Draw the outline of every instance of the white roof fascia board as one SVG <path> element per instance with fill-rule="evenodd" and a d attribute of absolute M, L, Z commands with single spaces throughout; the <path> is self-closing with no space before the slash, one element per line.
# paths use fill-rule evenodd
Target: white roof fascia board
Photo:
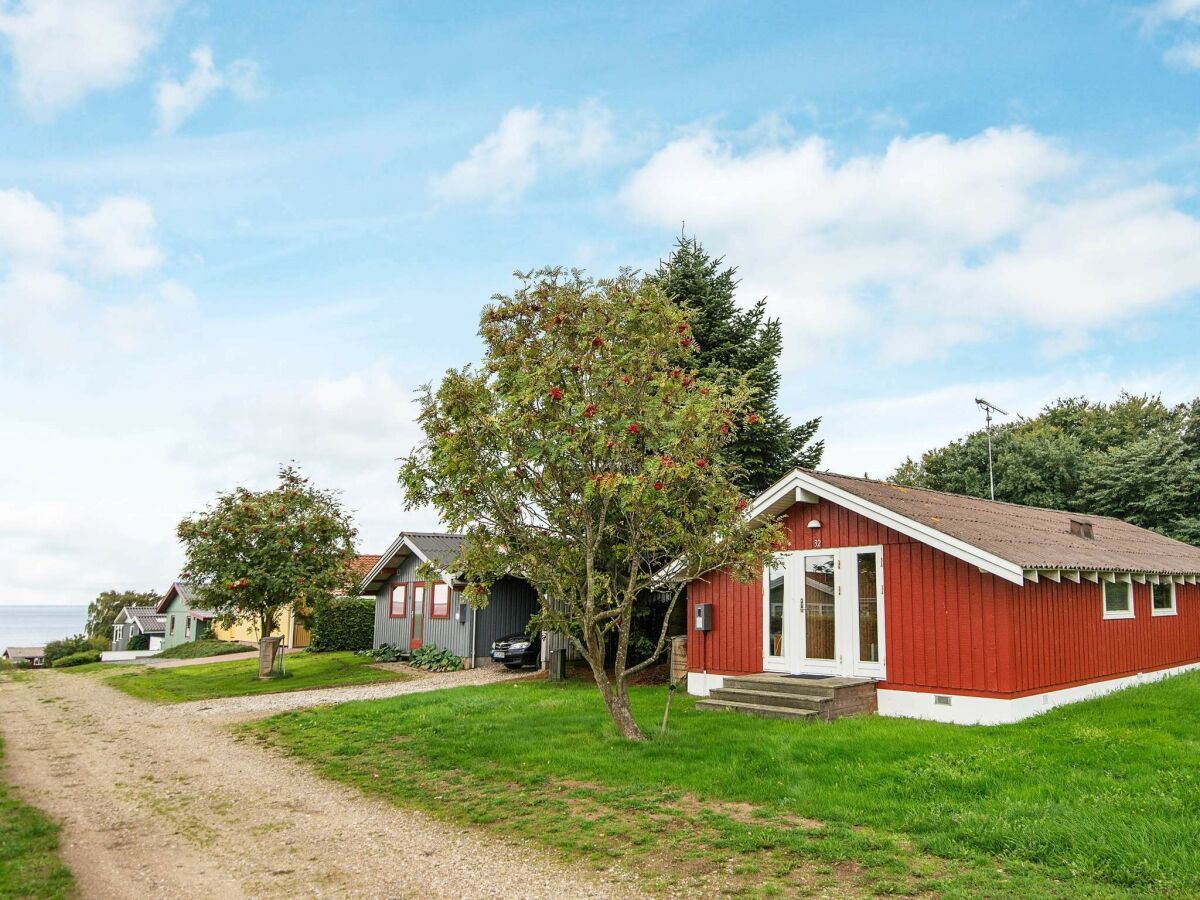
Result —
<path fill-rule="evenodd" d="M 798 470 L 794 470 L 758 499 L 752 507 L 752 518 L 764 514 L 792 488 L 803 489 L 812 494 L 826 499 L 908 536 L 1015 584 L 1022 585 L 1025 580 L 1025 571 L 1018 565 L 900 514 L 894 512 L 851 493 Z"/>

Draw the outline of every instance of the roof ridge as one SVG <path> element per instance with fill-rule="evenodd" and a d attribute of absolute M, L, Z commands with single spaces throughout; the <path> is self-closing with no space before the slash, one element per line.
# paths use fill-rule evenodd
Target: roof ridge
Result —
<path fill-rule="evenodd" d="M 973 495 L 929 488 L 906 485 L 886 479 L 878 479 L 851 475 L 825 470 L 806 469 L 798 466 L 799 471 L 819 477 L 823 475 L 897 488 L 907 491 L 914 491 L 976 501 L 986 504 L 1044 511 L 1069 515 L 1083 516 L 1095 519 L 1104 519 L 1129 524 L 1118 517 L 1095 513 L 1018 503 L 1001 500 L 994 500 Z"/>

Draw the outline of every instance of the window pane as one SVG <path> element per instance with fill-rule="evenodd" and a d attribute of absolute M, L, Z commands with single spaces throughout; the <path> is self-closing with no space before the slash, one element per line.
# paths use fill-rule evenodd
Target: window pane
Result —
<path fill-rule="evenodd" d="M 448 615 L 449 607 L 449 586 L 444 583 L 434 583 L 433 588 L 432 600 L 433 604 L 433 614 L 436 616 L 443 616 Z"/>
<path fill-rule="evenodd" d="M 806 656 L 810 659 L 832 660 L 835 655 L 835 588 L 834 557 L 830 555 L 806 557 L 805 562 L 805 608 Z"/>
<path fill-rule="evenodd" d="M 393 587 L 391 601 L 391 614 L 396 617 L 402 617 L 406 615 L 406 599 L 407 585 L 403 584 L 398 584 Z"/>
<path fill-rule="evenodd" d="M 1105 607 L 1107 612 L 1127 612 L 1131 610 L 1130 584 L 1123 582 L 1105 582 L 1104 587 Z"/>
<path fill-rule="evenodd" d="M 857 563 L 859 610 L 859 652 L 860 662 L 879 662 L 879 635 L 876 557 L 874 552 L 858 554 Z"/>
<path fill-rule="evenodd" d="M 1173 591 L 1172 583 L 1152 584 L 1153 609 L 1158 610 L 1169 610 L 1174 608 Z"/>
<path fill-rule="evenodd" d="M 413 596 L 414 616 L 420 616 L 423 612 L 424 606 L 425 584 L 414 585 Z"/>
<path fill-rule="evenodd" d="M 768 568 L 769 588 L 769 655 L 778 657 L 784 655 L 784 619 L 785 573 L 783 565 L 776 568 Z"/>

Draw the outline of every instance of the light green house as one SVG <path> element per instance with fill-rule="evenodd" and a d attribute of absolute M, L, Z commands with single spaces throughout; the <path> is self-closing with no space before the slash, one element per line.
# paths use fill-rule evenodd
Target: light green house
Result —
<path fill-rule="evenodd" d="M 212 612 L 195 608 L 192 603 L 193 595 L 190 586 L 183 582 L 174 582 L 155 608 L 156 613 L 165 616 L 165 629 L 162 646 L 165 649 L 211 636 L 212 622 L 215 617 Z"/>

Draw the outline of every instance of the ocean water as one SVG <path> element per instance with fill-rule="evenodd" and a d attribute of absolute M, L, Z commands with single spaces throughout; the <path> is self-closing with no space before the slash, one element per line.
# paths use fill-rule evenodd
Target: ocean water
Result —
<path fill-rule="evenodd" d="M 17 606 L 0 604 L 0 652 L 11 646 L 42 646 L 48 641 L 79 634 L 84 632 L 87 618 L 87 609 L 86 605 L 74 606 Z"/>

